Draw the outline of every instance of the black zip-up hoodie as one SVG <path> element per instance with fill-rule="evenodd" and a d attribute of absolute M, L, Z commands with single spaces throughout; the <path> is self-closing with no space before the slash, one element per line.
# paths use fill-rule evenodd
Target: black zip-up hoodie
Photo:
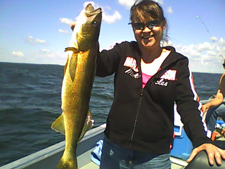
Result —
<path fill-rule="evenodd" d="M 173 47 L 165 47 L 171 51 L 171 52 L 161 65 L 160 69 L 148 82 L 144 88 L 142 88 L 142 79 L 140 51 L 136 42 L 124 42 L 120 44 L 116 44 L 114 48 L 110 50 L 104 50 L 98 54 L 97 61 L 97 68 L 96 75 L 102 77 L 115 73 L 114 84 L 114 99 L 108 116 L 106 129 L 105 132 L 106 137 L 113 142 L 121 145 L 126 148 L 133 150 L 157 154 L 170 153 L 170 146 L 173 141 L 174 113 L 174 103 L 176 103 L 178 111 L 182 119 L 186 133 L 191 140 L 194 147 L 196 147 L 204 143 L 211 143 L 210 139 L 206 137 L 206 132 L 204 128 L 201 116 L 200 105 L 197 101 L 197 95 L 194 89 L 188 64 L 188 59 L 184 56 L 176 52 Z"/>

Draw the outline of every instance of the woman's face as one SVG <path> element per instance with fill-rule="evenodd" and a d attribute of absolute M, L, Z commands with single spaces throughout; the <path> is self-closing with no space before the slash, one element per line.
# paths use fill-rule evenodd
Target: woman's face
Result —
<path fill-rule="evenodd" d="M 133 31 L 134 31 L 135 38 L 141 48 L 147 48 L 160 47 L 160 42 L 162 38 L 163 34 L 163 31 L 165 27 L 165 21 L 164 21 L 159 24 L 160 25 L 152 26 L 150 29 L 149 27 L 145 25 L 144 29 L 136 29 L 134 25 L 133 27 Z M 147 23 L 145 22 L 144 22 L 145 24 Z"/>

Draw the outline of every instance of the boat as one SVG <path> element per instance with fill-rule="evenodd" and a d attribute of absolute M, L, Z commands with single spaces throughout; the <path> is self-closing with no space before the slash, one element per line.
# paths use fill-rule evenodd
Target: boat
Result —
<path fill-rule="evenodd" d="M 22 158 L 0 167 L 0 169 L 55 169 L 63 153 L 65 144 L 65 140 L 56 144 L 44 149 L 30 155 L 26 156 Z M 87 132 L 83 138 L 79 143 L 77 148 L 78 164 L 78 168 L 83 169 L 94 169 L 98 167 L 98 166 L 93 163 L 92 162 L 90 156 L 91 151 L 92 151 L 95 146 L 97 141 L 102 139 L 103 137 L 103 133 L 105 126 L 106 125 L 102 125 L 100 126 L 92 129 L 88 131 Z M 95 167 L 90 167 L 88 166 L 92 165 Z"/>
<path fill-rule="evenodd" d="M 61 142 L 44 149 L 32 154 L 0 167 L 0 169 L 52 169 L 56 168 L 56 166 L 61 157 L 64 150 L 65 142 L 66 141 Z M 105 124 L 104 124 L 100 126 L 92 129 L 88 131 L 87 132 L 84 137 L 79 143 L 77 148 L 78 168 L 81 169 L 98 169 L 99 167 L 98 165 L 94 163 L 91 159 L 91 153 L 94 149 L 96 145 L 96 144 L 99 140 L 103 139 L 104 135 L 103 132 L 105 128 Z M 173 168 L 171 169 L 180 169 L 187 165 L 185 161 L 171 157 Z"/>
<path fill-rule="evenodd" d="M 175 107 L 174 133 L 175 135 L 173 147 L 171 150 L 170 157 L 172 164 L 172 169 L 202 169 L 225 168 L 225 160 L 222 161 L 222 165 L 220 166 L 215 165 L 211 167 L 208 163 L 207 155 L 204 151 L 198 154 L 194 160 L 188 164 L 186 161 L 191 153 L 193 147 L 191 142 L 188 138 L 184 130 L 183 125 L 180 119 L 180 117 L 176 110 L 176 104 Z M 64 151 L 65 141 L 63 141 L 49 147 L 27 156 L 0 167 L 0 169 L 55 169 Z M 96 150 L 96 145 L 99 140 L 103 140 L 106 124 L 103 124 L 86 132 L 85 136 L 83 138 L 78 144 L 77 150 L 78 168 L 81 169 L 99 169 L 99 165 L 96 164 L 96 160 L 92 153 Z M 225 149 L 225 140 L 220 141 L 215 144 L 221 148 Z M 203 104 L 209 101 L 211 99 L 201 101 Z"/>
<path fill-rule="evenodd" d="M 55 169 L 57 164 L 61 157 L 64 150 L 65 142 L 65 140 L 54 145 L 27 156 L 0 167 L 0 169 Z M 106 124 L 104 124 L 100 126 L 92 129 L 88 131 L 87 132 L 84 137 L 79 143 L 77 148 L 78 168 L 81 169 L 99 169 L 99 165 L 93 162 L 93 158 L 92 154 L 96 147 L 96 143 L 100 140 L 102 140 L 104 136 L 103 132 L 105 128 Z M 203 169 L 207 169 L 206 165 L 210 168 L 220 168 L 220 166 L 216 166 L 212 167 L 208 165 L 207 155 L 203 152 L 204 153 L 199 153 L 199 154 L 196 158 L 198 159 L 188 164 L 186 161 L 181 158 L 175 156 L 171 156 L 172 168 L 173 169 L 185 169 L 183 168 L 190 169 L 196 169 L 196 167 L 195 163 L 197 163 L 198 169 L 202 169 L 204 168 L 199 167 L 199 165 L 204 167 L 205 168 Z M 225 166 L 225 162 L 224 160 L 222 165 Z M 203 157 L 198 157 L 199 155 Z M 204 161 L 204 165 L 202 164 Z M 190 167 L 192 164 L 191 168 Z"/>

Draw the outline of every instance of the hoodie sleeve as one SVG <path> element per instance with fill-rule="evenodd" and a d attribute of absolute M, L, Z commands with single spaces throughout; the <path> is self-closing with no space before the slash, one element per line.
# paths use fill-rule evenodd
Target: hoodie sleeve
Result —
<path fill-rule="evenodd" d="M 205 123 L 204 122 L 202 117 L 202 113 L 200 110 L 201 106 L 199 102 L 198 101 L 199 99 L 197 94 L 195 90 L 192 74 L 189 68 L 188 63 L 188 58 L 181 60 L 179 66 L 180 67 L 178 73 L 177 78 L 178 84 L 177 82 L 176 99 L 178 113 L 181 115 L 181 119 L 184 125 L 184 128 L 188 136 L 192 142 L 194 148 L 198 147 L 199 146 L 204 143 L 211 143 L 211 140 L 206 136 L 206 132 L 207 128 Z"/>
<path fill-rule="evenodd" d="M 120 44 L 116 44 L 112 49 L 108 50 L 102 50 L 102 51 L 98 53 L 97 58 L 97 65 L 96 76 L 104 77 L 105 76 L 111 75 L 117 71 L 119 63 L 121 57 L 122 49 L 122 45 Z"/>

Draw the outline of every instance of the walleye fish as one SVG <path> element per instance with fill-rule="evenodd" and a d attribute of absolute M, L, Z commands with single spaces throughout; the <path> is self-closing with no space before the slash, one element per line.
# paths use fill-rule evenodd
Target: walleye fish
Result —
<path fill-rule="evenodd" d="M 55 122 L 52 123 L 52 129 L 65 134 L 65 149 L 63 155 L 60 160 L 58 164 L 57 169 L 77 169 L 77 165 L 76 150 L 77 144 L 83 136 L 88 129 L 92 127 L 93 123 L 92 116 L 89 110 L 89 105 L 90 97 L 94 79 L 96 67 L 96 58 L 98 50 L 98 40 L 100 31 L 102 16 L 102 12 L 101 8 L 96 9 L 90 4 L 83 9 L 78 17 L 75 28 L 74 28 L 70 44 L 71 47 L 65 49 L 68 55 L 67 62 L 65 66 L 64 73 L 61 96 L 62 106 L 61 104 L 62 112 L 61 116 L 57 118 Z"/>

